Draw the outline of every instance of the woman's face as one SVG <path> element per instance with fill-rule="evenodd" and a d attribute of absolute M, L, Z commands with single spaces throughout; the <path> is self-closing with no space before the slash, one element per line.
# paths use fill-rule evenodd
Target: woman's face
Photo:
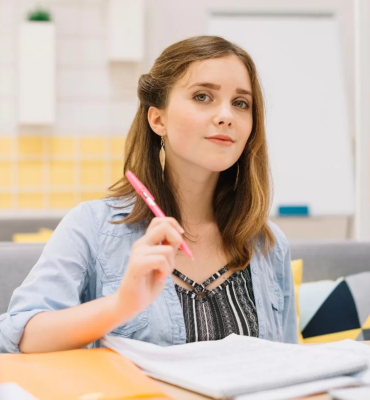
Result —
<path fill-rule="evenodd" d="M 251 133 L 253 121 L 252 116 L 252 92 L 249 74 L 243 63 L 235 56 L 231 55 L 227 57 L 196 62 L 191 65 L 186 73 L 176 84 L 171 91 L 167 107 L 163 112 L 163 120 L 166 157 L 170 163 L 179 165 L 187 165 L 191 164 L 212 171 L 222 171 L 232 166 L 239 158 Z M 209 138 L 216 135 L 225 135 L 229 137 L 229 141 L 210 140 Z"/>

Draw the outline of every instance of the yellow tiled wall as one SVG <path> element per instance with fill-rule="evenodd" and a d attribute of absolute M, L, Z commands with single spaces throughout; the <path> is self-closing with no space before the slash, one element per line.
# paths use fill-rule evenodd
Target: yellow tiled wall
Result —
<path fill-rule="evenodd" d="M 77 137 L 22 136 L 18 137 L 0 137 L 0 210 L 6 210 L 69 209 L 80 202 L 105 197 L 106 189 L 120 178 L 123 172 L 123 155 L 124 137 Z"/>

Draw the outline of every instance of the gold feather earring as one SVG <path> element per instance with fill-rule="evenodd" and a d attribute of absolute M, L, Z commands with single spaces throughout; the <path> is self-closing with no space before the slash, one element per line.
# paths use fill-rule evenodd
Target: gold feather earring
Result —
<path fill-rule="evenodd" d="M 237 162 L 237 173 L 235 182 L 234 186 L 234 190 L 235 192 L 238 183 L 239 173 L 239 162 Z"/>
<path fill-rule="evenodd" d="M 161 148 L 159 153 L 159 157 L 162 170 L 162 180 L 164 183 L 164 178 L 165 160 L 165 155 L 164 140 L 162 136 L 161 138 Z"/>

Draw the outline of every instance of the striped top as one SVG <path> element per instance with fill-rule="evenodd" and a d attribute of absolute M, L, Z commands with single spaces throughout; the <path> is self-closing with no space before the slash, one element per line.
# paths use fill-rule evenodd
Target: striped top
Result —
<path fill-rule="evenodd" d="M 190 285 L 195 289 L 188 290 L 174 283 L 179 298 L 183 312 L 185 322 L 186 338 L 187 343 L 199 341 L 214 340 L 222 339 L 233 333 L 248 336 L 258 337 L 258 322 L 249 264 L 244 270 L 234 272 L 231 276 L 218 286 L 209 292 L 206 288 L 209 284 L 217 279 L 229 269 L 228 264 L 213 275 L 201 284 L 198 284 L 175 269 L 172 273 Z"/>

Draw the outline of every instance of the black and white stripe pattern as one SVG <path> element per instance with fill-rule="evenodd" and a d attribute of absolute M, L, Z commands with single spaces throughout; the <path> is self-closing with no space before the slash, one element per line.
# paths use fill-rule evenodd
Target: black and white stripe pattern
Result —
<path fill-rule="evenodd" d="M 218 340 L 224 338 L 232 333 L 242 335 L 258 337 L 258 321 L 253 291 L 252 282 L 249 265 L 243 271 L 237 271 L 212 291 L 209 291 L 205 288 L 229 269 L 227 265 L 221 269 L 201 284 L 196 283 L 175 269 L 173 273 L 185 282 L 191 285 L 194 289 L 188 290 L 176 284 L 175 286 L 184 315 L 186 334 L 186 340 L 188 343 L 197 341 L 214 340 Z"/>

